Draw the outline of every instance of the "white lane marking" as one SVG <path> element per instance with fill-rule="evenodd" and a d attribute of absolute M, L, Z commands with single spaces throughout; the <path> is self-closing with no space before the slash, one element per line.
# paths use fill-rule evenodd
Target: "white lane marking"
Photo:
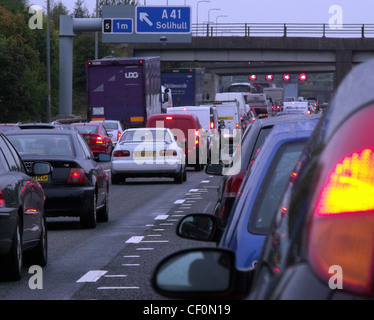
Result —
<path fill-rule="evenodd" d="M 109 278 L 123 277 L 127 277 L 127 275 L 104 275 L 104 277 Z"/>
<path fill-rule="evenodd" d="M 149 251 L 147 250 L 151 251 L 149 250 L 154 250 L 154 248 L 138 248 L 135 250 L 144 251 Z"/>
<path fill-rule="evenodd" d="M 122 264 L 122 266 L 140 266 L 140 264 Z"/>
<path fill-rule="evenodd" d="M 180 199 L 178 200 L 177 200 L 173 203 L 176 204 L 180 204 L 184 203 L 185 199 Z"/>
<path fill-rule="evenodd" d="M 99 287 L 96 289 L 101 290 L 115 290 L 120 289 L 118 290 L 125 289 L 123 290 L 130 289 L 139 289 L 139 287 Z"/>
<path fill-rule="evenodd" d="M 145 236 L 133 236 L 127 240 L 126 243 L 137 243 L 141 242 L 144 237 Z"/>
<path fill-rule="evenodd" d="M 161 237 L 161 235 L 159 234 L 152 234 L 154 235 L 150 234 L 152 235 L 146 235 L 149 237 Z"/>
<path fill-rule="evenodd" d="M 126 258 L 137 258 L 141 256 L 139 255 L 129 255 L 125 256 L 122 257 Z"/>
<path fill-rule="evenodd" d="M 201 183 L 210 183 L 210 180 L 202 180 Z"/>
<path fill-rule="evenodd" d="M 153 231 L 165 231 L 165 229 L 153 229 Z"/>
<path fill-rule="evenodd" d="M 166 243 L 170 241 L 167 240 L 149 240 L 145 241 L 142 241 L 142 243 Z"/>
<path fill-rule="evenodd" d="M 198 189 L 190 189 L 189 192 L 198 192 L 200 190 Z"/>
<path fill-rule="evenodd" d="M 168 218 L 170 216 L 168 215 L 159 215 L 155 217 L 154 220 L 164 220 Z"/>
<path fill-rule="evenodd" d="M 107 273 L 109 271 L 99 270 L 91 270 L 93 271 L 88 271 L 86 274 L 76 281 L 77 283 L 86 282 L 95 282 L 101 278 L 99 277 L 101 277 Z"/>

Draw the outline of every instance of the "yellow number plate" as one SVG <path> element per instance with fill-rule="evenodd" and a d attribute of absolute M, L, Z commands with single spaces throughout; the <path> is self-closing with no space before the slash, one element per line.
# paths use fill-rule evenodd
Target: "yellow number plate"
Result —
<path fill-rule="evenodd" d="M 133 156 L 136 157 L 154 157 L 156 156 L 156 152 L 154 151 L 143 151 L 139 152 L 134 152 Z"/>
<path fill-rule="evenodd" d="M 48 180 L 48 175 L 42 175 L 40 176 L 35 176 L 35 179 L 40 182 L 47 182 Z"/>

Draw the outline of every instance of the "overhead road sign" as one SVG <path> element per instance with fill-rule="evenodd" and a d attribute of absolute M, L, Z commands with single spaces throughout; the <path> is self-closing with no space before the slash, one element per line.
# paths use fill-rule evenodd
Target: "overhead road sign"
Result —
<path fill-rule="evenodd" d="M 112 18 L 108 19 L 103 19 L 102 26 L 102 32 L 105 33 L 112 33 L 129 34 L 133 33 L 133 19 L 127 18 Z"/>
<path fill-rule="evenodd" d="M 122 5 L 114 6 L 104 5 L 102 12 L 102 43 L 186 43 L 191 42 L 192 37 L 191 28 L 191 11 L 189 6 L 168 6 L 164 7 L 158 6 L 142 6 Z"/>
<path fill-rule="evenodd" d="M 175 7 L 163 6 L 136 6 L 136 33 L 149 33 L 175 34 L 191 33 L 191 12 L 190 7 L 174 6 Z"/>

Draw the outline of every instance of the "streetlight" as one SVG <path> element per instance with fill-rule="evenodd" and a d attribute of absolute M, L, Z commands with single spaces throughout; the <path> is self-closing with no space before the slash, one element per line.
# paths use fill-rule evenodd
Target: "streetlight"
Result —
<path fill-rule="evenodd" d="M 217 15 L 216 18 L 216 35 L 218 35 L 217 32 L 218 24 L 217 26 L 218 22 L 217 24 L 218 21 L 218 18 L 221 17 L 227 17 L 227 15 Z"/>
<path fill-rule="evenodd" d="M 222 10 L 218 8 L 212 8 L 208 10 L 208 25 L 210 22 L 210 12 L 214 10 L 218 10 L 216 11 Z"/>
<path fill-rule="evenodd" d="M 211 2 L 208 0 L 201 0 L 197 2 L 196 9 L 196 16 L 197 32 L 197 36 L 199 32 L 199 28 L 198 13 L 198 9 L 199 3 L 206 2 Z"/>

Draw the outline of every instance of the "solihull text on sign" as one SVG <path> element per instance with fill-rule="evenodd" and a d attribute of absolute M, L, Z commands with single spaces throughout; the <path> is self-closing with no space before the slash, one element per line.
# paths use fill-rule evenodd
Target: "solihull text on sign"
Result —
<path fill-rule="evenodd" d="M 191 32 L 191 14 L 190 7 L 182 6 L 165 7 L 153 6 L 136 6 L 136 33 L 150 33 L 173 34 L 182 34 Z"/>

